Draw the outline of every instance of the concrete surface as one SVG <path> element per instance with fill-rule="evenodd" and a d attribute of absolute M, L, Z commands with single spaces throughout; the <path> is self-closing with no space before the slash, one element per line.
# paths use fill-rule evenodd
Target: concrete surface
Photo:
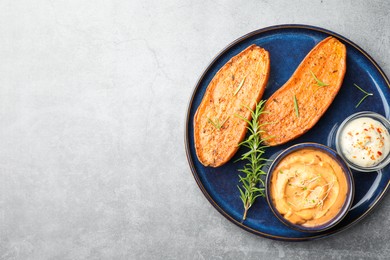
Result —
<path fill-rule="evenodd" d="M 276 24 L 296 23 L 320 26 L 344 35 L 365 49 L 390 76 L 390 1 L 317 1 L 242 1 L 181 1 L 177 0 L 163 1 L 55 1 L 47 0 L 27 1 L 1 0 L 0 8 L 0 259 L 277 259 L 384 259 L 390 255 L 390 196 L 386 197 L 375 211 L 356 226 L 333 237 L 313 242 L 295 243 L 278 242 L 255 236 L 231 224 L 212 207 L 199 190 L 192 176 L 186 160 L 183 137 L 185 112 L 195 83 L 209 61 L 230 42 L 253 30 Z"/>

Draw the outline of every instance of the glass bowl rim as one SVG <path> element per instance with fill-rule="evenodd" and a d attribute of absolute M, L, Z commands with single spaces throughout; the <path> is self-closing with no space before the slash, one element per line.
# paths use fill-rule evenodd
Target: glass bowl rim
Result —
<path fill-rule="evenodd" d="M 390 123 L 389 119 L 378 113 L 371 111 L 362 111 L 352 114 L 343 120 L 343 121 L 337 129 L 335 140 L 335 144 L 337 152 L 341 157 L 345 160 L 349 167 L 355 170 L 363 172 L 369 172 L 376 171 L 382 169 L 387 166 L 390 162 L 390 151 L 384 159 L 377 164 L 372 166 L 364 167 L 355 164 L 346 158 L 342 151 L 341 146 L 339 139 L 341 138 L 341 134 L 347 124 L 353 120 L 359 118 L 364 117 L 368 117 L 380 122 L 387 130 L 390 134 Z"/>

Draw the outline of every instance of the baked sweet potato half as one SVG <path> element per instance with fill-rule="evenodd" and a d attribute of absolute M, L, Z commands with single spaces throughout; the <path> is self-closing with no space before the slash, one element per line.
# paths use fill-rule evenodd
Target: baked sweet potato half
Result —
<path fill-rule="evenodd" d="M 256 105 L 260 100 L 264 92 L 269 77 L 270 67 L 270 62 L 269 53 L 265 50 L 255 45 L 251 45 L 226 63 L 216 74 L 208 86 L 201 102 L 194 116 L 194 137 L 196 153 L 199 160 L 205 166 L 217 167 L 223 165 L 232 158 L 238 149 L 238 144 L 244 139 L 247 129 L 247 123 L 236 115 L 239 115 L 250 120 L 251 118 L 251 113 L 245 106 L 254 109 Z"/>
<path fill-rule="evenodd" d="M 264 143 L 270 146 L 274 146 L 285 143 L 300 136 L 305 133 L 315 125 L 331 104 L 338 92 L 342 84 L 346 70 L 346 47 L 334 37 L 328 37 L 316 45 L 307 55 L 297 68 L 289 80 L 270 97 L 264 105 L 264 109 L 267 113 L 262 114 L 259 120 L 260 124 L 265 124 L 262 128 L 264 132 L 261 136 L 265 141 Z"/>

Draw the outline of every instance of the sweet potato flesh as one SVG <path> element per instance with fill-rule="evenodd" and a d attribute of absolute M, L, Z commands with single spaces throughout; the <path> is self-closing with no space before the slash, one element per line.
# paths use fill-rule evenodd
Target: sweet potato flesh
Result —
<path fill-rule="evenodd" d="M 295 71 L 289 80 L 270 97 L 265 104 L 264 110 L 268 112 L 261 115 L 259 120 L 260 124 L 264 124 L 262 128 L 265 132 L 261 135 L 267 145 L 274 146 L 285 143 L 302 135 L 315 125 L 331 104 L 338 92 L 342 84 L 346 69 L 346 48 L 341 42 L 332 37 L 328 37 L 316 45 L 307 55 Z"/>
<path fill-rule="evenodd" d="M 249 110 L 244 106 L 249 106 L 252 110 L 260 100 L 264 92 L 268 80 L 270 67 L 270 61 L 268 52 L 261 48 L 255 45 L 251 45 L 226 63 L 216 74 L 207 88 L 203 98 L 196 112 L 194 119 L 194 134 L 196 154 L 200 162 L 206 166 L 218 167 L 229 161 L 238 150 L 238 144 L 244 139 L 247 129 L 247 123 L 236 115 L 238 115 L 251 120 L 251 115 Z"/>

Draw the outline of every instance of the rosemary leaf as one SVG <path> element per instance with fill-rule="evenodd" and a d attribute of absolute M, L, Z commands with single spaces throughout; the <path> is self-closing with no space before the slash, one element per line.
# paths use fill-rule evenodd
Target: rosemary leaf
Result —
<path fill-rule="evenodd" d="M 365 95 L 357 104 L 355 107 L 356 109 L 364 100 L 365 99 L 370 95 Z"/>
<path fill-rule="evenodd" d="M 250 121 L 244 117 L 238 114 L 235 114 L 233 115 L 243 120 L 249 124 L 250 124 Z"/>
<path fill-rule="evenodd" d="M 245 195 L 241 188 L 237 185 L 238 188 L 240 192 L 240 197 L 244 203 L 245 199 Z"/>
<path fill-rule="evenodd" d="M 213 125 L 216 129 L 220 130 L 228 119 L 229 119 L 230 116 L 228 116 L 222 123 L 221 125 L 217 117 L 215 120 L 215 122 L 208 117 L 207 116 L 207 121 Z"/>
<path fill-rule="evenodd" d="M 245 81 L 246 77 L 245 75 L 244 77 L 241 81 L 239 85 L 234 93 L 234 96 L 239 92 Z"/>
<path fill-rule="evenodd" d="M 330 85 L 328 84 L 323 82 L 317 78 L 315 74 L 311 71 L 310 70 L 311 74 L 315 80 L 318 86 L 322 87 Z"/>
<path fill-rule="evenodd" d="M 216 122 L 212 121 L 211 119 L 207 117 L 208 122 L 212 124 L 215 128 L 219 129 L 218 119 L 217 118 Z"/>
<path fill-rule="evenodd" d="M 231 116 L 226 117 L 226 118 L 222 123 L 220 126 L 221 129 L 223 126 L 229 118 Z"/>
<path fill-rule="evenodd" d="M 299 118 L 299 112 L 298 103 L 297 102 L 296 95 L 293 96 L 294 103 L 294 107 L 296 116 Z"/>

